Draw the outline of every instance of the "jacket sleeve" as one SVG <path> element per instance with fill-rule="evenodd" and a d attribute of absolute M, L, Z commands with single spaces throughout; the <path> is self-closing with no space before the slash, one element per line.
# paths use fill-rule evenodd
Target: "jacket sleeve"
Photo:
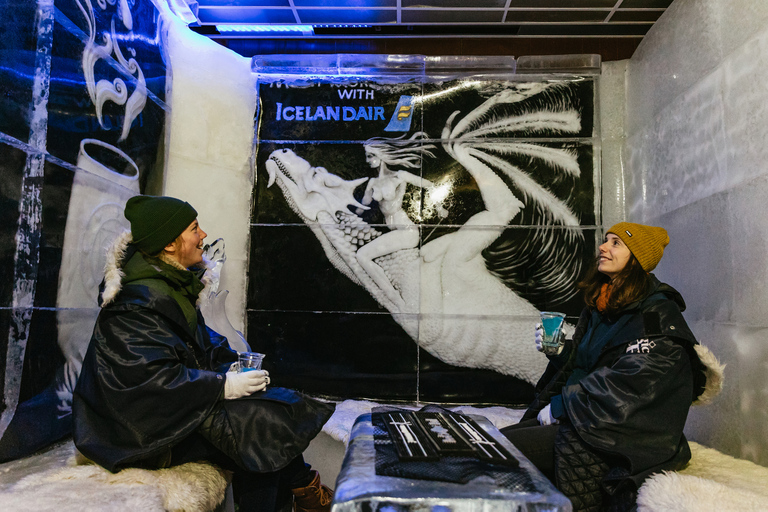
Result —
<path fill-rule="evenodd" d="M 560 355 L 548 356 L 549 362 L 543 374 L 537 383 L 535 389 L 535 397 L 522 417 L 521 421 L 536 418 L 541 409 L 550 404 L 553 397 L 558 396 L 570 373 L 575 360 L 575 347 L 583 336 L 588 324 L 590 313 L 586 307 L 581 314 L 572 339 L 566 339 L 564 348 Z"/>
<path fill-rule="evenodd" d="M 237 352 L 230 347 L 227 338 L 206 326 L 205 329 L 209 341 L 206 352 L 208 360 L 208 367 L 216 371 L 226 373 L 233 362 L 237 361 Z"/>
<path fill-rule="evenodd" d="M 105 414 L 142 433 L 148 441 L 173 438 L 181 432 L 191 432 L 209 414 L 223 391 L 224 377 L 221 373 L 188 366 L 190 351 L 174 324 L 158 313 L 144 307 L 111 313 L 103 311 L 95 332 L 98 393 L 102 396 L 101 406 L 108 409 Z"/>
<path fill-rule="evenodd" d="M 659 457 L 659 451 L 675 450 L 680 437 L 670 433 L 682 431 L 691 401 L 692 379 L 690 360 L 684 348 L 667 337 L 661 336 L 649 340 L 652 345 L 647 353 L 626 353 L 628 345 L 623 344 L 613 349 L 621 352 L 612 365 L 598 368 L 575 384 L 565 386 L 562 391 L 563 404 L 568 418 L 585 441 L 596 448 L 615 453 L 635 452 L 646 449 L 648 457 Z"/>

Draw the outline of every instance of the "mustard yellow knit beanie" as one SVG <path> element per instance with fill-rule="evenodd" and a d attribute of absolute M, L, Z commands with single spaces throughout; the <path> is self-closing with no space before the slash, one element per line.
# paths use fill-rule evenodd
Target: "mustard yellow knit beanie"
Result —
<path fill-rule="evenodd" d="M 617 223 L 605 232 L 617 235 L 624 242 L 646 272 L 650 272 L 655 268 L 662 257 L 664 249 L 669 242 L 669 236 L 664 228 L 626 222 Z"/>

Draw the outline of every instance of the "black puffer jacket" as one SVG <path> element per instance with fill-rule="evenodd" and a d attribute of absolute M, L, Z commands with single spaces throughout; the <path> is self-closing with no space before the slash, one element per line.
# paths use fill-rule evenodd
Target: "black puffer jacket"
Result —
<path fill-rule="evenodd" d="M 680 469 L 691 457 L 683 431 L 689 408 L 708 386 L 717 388 L 706 393 L 711 398 L 721 387 L 722 369 L 710 352 L 698 344 L 681 314 L 686 305 L 679 293 L 652 276 L 654 285 L 646 298 L 628 306 L 613 318 L 607 318 L 595 311 L 584 310 L 577 325 L 573 339 L 567 342 L 563 353 L 550 359 L 550 364 L 537 385 L 537 396 L 522 419 L 535 418 L 540 410 L 559 395 L 563 412 L 555 449 L 555 469 L 558 487 L 573 501 L 575 510 L 599 510 L 604 496 L 637 488 L 648 475 L 656 471 Z M 598 322 L 608 322 L 601 332 L 608 340 L 591 368 L 578 368 L 577 353 L 585 347 Z"/>
<path fill-rule="evenodd" d="M 75 390 L 73 404 L 75 445 L 84 455 L 112 471 L 126 466 L 161 467 L 168 463 L 171 448 L 192 432 L 199 432 L 243 468 L 250 471 L 267 472 L 278 470 L 302 453 L 333 412 L 333 407 L 290 390 L 275 388 L 237 400 L 223 400 L 226 370 L 237 357 L 223 338 L 208 329 L 195 303 L 203 286 L 194 274 L 132 251 L 127 237 L 117 243 L 110 261 L 118 266 L 108 271 L 102 306 Z"/>

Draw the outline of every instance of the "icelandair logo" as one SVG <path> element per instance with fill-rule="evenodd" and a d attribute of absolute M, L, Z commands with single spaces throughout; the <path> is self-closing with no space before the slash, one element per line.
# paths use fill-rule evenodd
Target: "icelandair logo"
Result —
<path fill-rule="evenodd" d="M 378 106 L 373 107 L 369 106 L 361 106 L 357 107 L 347 106 L 319 106 L 315 107 L 307 106 L 288 106 L 284 107 L 282 103 L 276 103 L 277 110 L 276 115 L 276 121 L 334 121 L 385 120 L 385 111 L 384 107 Z"/>
<path fill-rule="evenodd" d="M 344 121 L 348 122 L 355 121 L 370 121 L 385 120 L 385 108 L 381 106 L 304 106 L 286 106 L 277 102 L 275 121 Z M 402 95 L 388 124 L 384 131 L 406 132 L 410 130 L 413 108 L 413 96 Z M 365 91 L 355 91 L 361 93 Z"/>
<path fill-rule="evenodd" d="M 413 108 L 413 97 L 402 95 L 389 123 L 385 129 L 385 131 L 389 131 L 406 132 L 410 130 Z"/>

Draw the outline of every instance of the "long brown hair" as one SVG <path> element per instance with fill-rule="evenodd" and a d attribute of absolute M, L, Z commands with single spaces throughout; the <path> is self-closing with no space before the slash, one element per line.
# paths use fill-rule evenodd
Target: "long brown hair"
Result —
<path fill-rule="evenodd" d="M 610 296 L 604 313 L 610 315 L 615 313 L 632 303 L 643 298 L 649 293 L 652 286 L 652 281 L 649 275 L 642 267 L 634 255 L 630 253 L 630 258 L 627 264 L 613 279 L 597 270 L 597 261 L 585 278 L 577 286 L 584 291 L 584 299 L 587 306 L 592 309 L 596 309 L 596 303 L 604 283 L 612 283 Z"/>

